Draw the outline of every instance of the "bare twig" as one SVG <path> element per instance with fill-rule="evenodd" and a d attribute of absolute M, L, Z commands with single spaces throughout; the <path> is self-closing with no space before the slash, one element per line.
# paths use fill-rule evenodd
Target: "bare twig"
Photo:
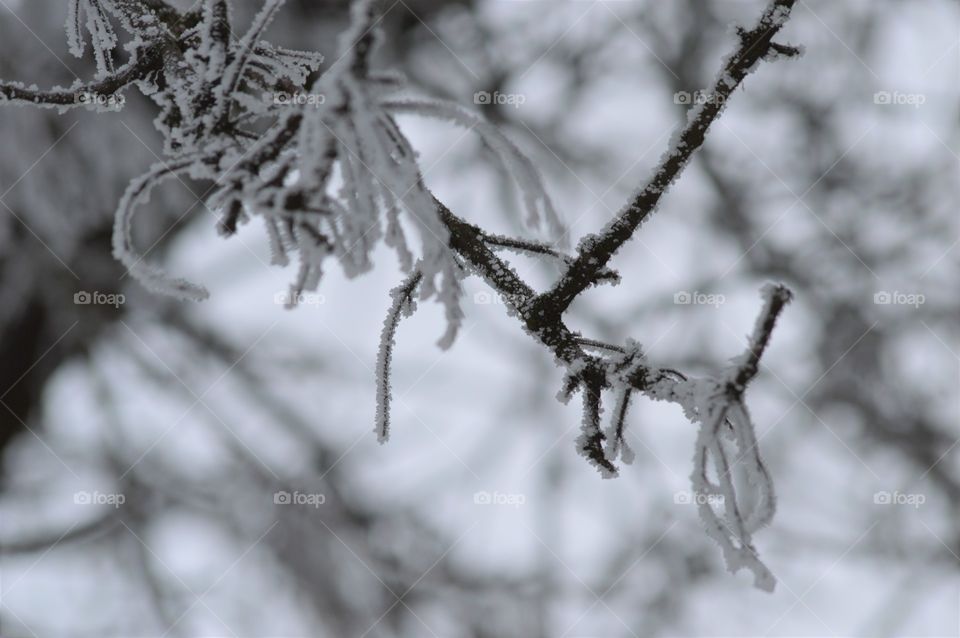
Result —
<path fill-rule="evenodd" d="M 766 303 L 757 320 L 754 331 L 750 340 L 750 345 L 742 363 L 728 382 L 728 390 L 734 398 L 740 398 L 749 382 L 757 373 L 760 360 L 769 342 L 777 319 L 786 305 L 792 298 L 792 292 L 781 284 L 768 286 L 764 290 Z"/>

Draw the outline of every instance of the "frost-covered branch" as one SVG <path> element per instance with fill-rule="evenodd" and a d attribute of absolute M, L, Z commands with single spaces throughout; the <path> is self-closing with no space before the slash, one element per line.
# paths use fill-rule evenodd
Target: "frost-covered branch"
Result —
<path fill-rule="evenodd" d="M 751 30 L 738 29 L 739 47 L 725 61 L 722 69 L 709 92 L 710 99 L 694 106 L 688 111 L 686 124 L 675 133 L 652 178 L 631 200 L 601 232 L 584 237 L 579 243 L 576 259 L 552 289 L 542 294 L 537 301 L 538 308 L 547 316 L 562 314 L 573 300 L 583 291 L 598 282 L 598 276 L 621 246 L 631 238 L 639 227 L 655 210 L 663 195 L 682 173 L 694 153 L 704 143 L 708 129 L 720 115 L 729 98 L 762 59 L 774 59 L 779 56 L 793 56 L 801 54 L 799 48 L 773 43 L 772 39 L 788 20 L 795 0 L 773 0 L 767 7 L 755 28 Z"/>
<path fill-rule="evenodd" d="M 85 94 L 109 98 L 133 85 L 156 104 L 166 157 L 130 184 L 117 209 L 113 248 L 115 255 L 146 288 L 180 298 L 199 300 L 208 296 L 203 286 L 170 277 L 134 249 L 133 219 L 156 186 L 180 175 L 214 184 L 205 205 L 219 216 L 218 229 L 225 237 L 258 216 L 262 220 L 275 265 L 300 260 L 288 306 L 294 306 L 301 292 L 318 288 L 327 262 L 336 262 L 350 278 L 372 269 L 372 256 L 380 241 L 394 250 L 406 280 L 392 291 L 378 356 L 376 432 L 381 443 L 389 437 L 390 371 L 397 325 L 421 301 L 433 298 L 443 306 L 448 328 L 437 343 L 443 348 L 451 347 L 463 316 L 461 279 L 476 274 L 500 296 L 524 330 L 545 348 L 566 373 L 560 399 L 581 393 L 583 421 L 576 449 L 606 477 L 617 476 L 617 462 L 630 463 L 633 456 L 626 439 L 629 411 L 636 395 L 678 403 L 699 429 L 693 475 L 694 490 L 725 499 L 722 514 L 709 504 L 700 510 L 709 534 L 721 545 L 729 567 L 753 569 L 760 587 L 772 588 L 773 578 L 755 555 L 750 535 L 773 517 L 773 490 L 743 397 L 790 293 L 782 286 L 770 287 L 747 352 L 719 379 L 693 380 L 675 370 L 650 364 L 637 341 L 610 344 L 585 337 L 566 326 L 562 315 L 573 299 L 595 283 L 620 280 L 608 261 L 632 237 L 688 163 L 728 99 L 761 60 L 799 54 L 799 49 L 771 41 L 785 23 L 795 0 L 771 0 L 755 28 L 737 30 L 739 46 L 724 63 L 709 100 L 692 108 L 650 180 L 602 232 L 583 238 L 571 257 L 556 244 L 566 234 L 536 167 L 505 134 L 475 114 L 452 103 L 412 97 L 404 77 L 372 68 L 372 55 L 382 36 L 375 1 L 354 0 L 350 24 L 339 39 L 340 57 L 317 78 L 322 59 L 317 53 L 281 48 L 261 39 L 283 0 L 266 0 L 239 42 L 232 37 L 229 0 L 202 0 L 201 7 L 182 14 L 161 0 L 68 0 L 67 44 L 73 54 L 84 55 L 88 36 L 98 72 L 95 81 L 46 91 L 16 83 L 0 83 L 0 102 L 70 108 Z M 550 241 L 495 235 L 461 218 L 435 197 L 425 183 L 415 149 L 395 119 L 402 114 L 451 122 L 476 134 L 519 189 L 528 227 L 545 231 Z M 565 271 L 551 290 L 538 294 L 503 257 L 505 249 L 560 263 Z M 130 60 L 114 70 L 113 63 L 121 38 L 112 30 L 117 22 L 127 32 Z M 743 468 L 755 498 L 739 500 L 730 473 Z M 281 99 L 298 92 L 318 99 L 305 102 Z M 616 401 L 605 426 L 605 394 Z M 410 228 L 417 234 L 418 246 L 408 242 Z"/>
<path fill-rule="evenodd" d="M 143 79 L 160 68 L 162 62 L 159 47 L 150 47 L 141 51 L 138 56 L 108 76 L 91 83 L 83 83 L 79 80 L 67 88 L 55 87 L 48 90 L 44 90 L 18 82 L 0 81 L 0 104 L 5 102 L 43 107 L 54 107 L 62 109 L 81 107 L 111 107 L 120 103 L 116 95 L 135 82 Z"/>
<path fill-rule="evenodd" d="M 601 475 L 608 479 L 617 475 L 617 469 L 606 456 L 604 449 L 606 435 L 603 431 L 601 421 L 603 411 L 602 404 L 602 392 L 607 383 L 606 377 L 599 368 L 590 366 L 578 374 L 582 397 L 582 413 L 581 433 L 576 442 L 577 450 L 583 456 L 600 471 Z"/>
<path fill-rule="evenodd" d="M 396 331 L 401 319 L 412 315 L 416 308 L 415 292 L 422 278 L 422 273 L 416 269 L 404 282 L 391 291 L 392 304 L 384 323 L 378 355 L 377 368 L 377 399 L 375 431 L 379 442 L 384 443 L 389 439 L 390 407 L 392 398 L 390 380 L 392 357 Z"/>
<path fill-rule="evenodd" d="M 792 300 L 792 292 L 783 285 L 774 285 L 770 284 L 763 289 L 765 305 L 758 318 L 750 339 L 749 348 L 735 368 L 735 372 L 729 380 L 729 391 L 733 397 L 739 399 L 742 395 L 748 383 L 757 373 L 760 360 L 770 340 L 776 321 L 786 305 Z"/>
<path fill-rule="evenodd" d="M 556 249 L 551 245 L 544 243 L 500 235 L 492 234 L 481 231 L 485 242 L 492 247 L 508 249 L 521 254 L 548 256 L 569 266 L 572 262 L 573 258 Z M 615 284 L 621 281 L 620 273 L 608 268 L 604 268 L 599 272 L 597 277 L 598 281 L 608 281 Z"/>
<path fill-rule="evenodd" d="M 184 299 L 202 300 L 210 296 L 204 287 L 181 279 L 172 279 L 160 268 L 146 263 L 133 244 L 133 217 L 138 207 L 149 200 L 152 190 L 164 181 L 189 171 L 196 161 L 203 158 L 188 156 L 177 161 L 157 163 L 150 171 L 130 183 L 122 199 L 117 214 L 113 235 L 113 254 L 143 285 L 151 291 Z"/>
<path fill-rule="evenodd" d="M 772 520 L 776 503 L 772 478 L 760 454 L 755 428 L 743 399 L 746 386 L 755 375 L 778 316 L 793 296 L 784 285 L 768 285 L 763 290 L 765 304 L 758 318 L 746 352 L 735 360 L 730 368 L 716 379 L 702 379 L 674 381 L 662 378 L 654 380 L 643 376 L 632 379 L 652 398 L 672 401 L 680 405 L 690 420 L 699 423 L 699 433 L 695 444 L 694 465 L 691 479 L 700 517 L 708 534 L 720 545 L 728 568 L 732 573 L 744 567 L 754 572 L 756 586 L 767 591 L 773 591 L 776 579 L 759 558 L 752 542 L 752 534 Z M 742 471 L 747 479 L 738 490 L 734 478 L 735 471 Z M 747 497 L 740 493 L 745 489 L 751 491 Z"/>

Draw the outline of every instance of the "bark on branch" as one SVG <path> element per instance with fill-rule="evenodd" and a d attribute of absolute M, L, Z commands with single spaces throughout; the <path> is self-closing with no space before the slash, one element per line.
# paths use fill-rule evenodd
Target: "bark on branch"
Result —
<path fill-rule="evenodd" d="M 702 146 L 709 128 L 721 113 L 728 99 L 760 61 L 772 54 L 788 56 L 800 54 L 799 48 L 772 43 L 772 39 L 786 22 L 795 0 L 775 0 L 769 4 L 755 28 L 749 31 L 739 30 L 740 46 L 726 61 L 705 102 L 691 108 L 686 126 L 682 128 L 650 180 L 601 232 L 584 237 L 580 242 L 576 258 L 553 288 L 539 296 L 534 304 L 543 316 L 557 316 L 563 313 L 578 295 L 597 282 L 600 274 L 623 244 L 630 240 L 643 221 L 654 212 L 663 195 L 682 172 L 696 150 Z"/>
<path fill-rule="evenodd" d="M 26 86 L 18 82 L 0 81 L 0 102 L 7 101 L 38 106 L 69 108 L 95 105 L 99 99 L 112 97 L 133 83 L 146 77 L 152 72 L 159 70 L 162 65 L 162 57 L 160 53 L 160 46 L 153 46 L 143 50 L 140 56 L 132 60 L 108 77 L 92 83 L 76 85 L 69 88 L 59 88 L 44 90 Z"/>

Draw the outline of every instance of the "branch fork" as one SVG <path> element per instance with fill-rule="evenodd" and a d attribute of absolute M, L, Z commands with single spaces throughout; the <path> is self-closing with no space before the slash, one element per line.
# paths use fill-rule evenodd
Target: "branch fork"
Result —
<path fill-rule="evenodd" d="M 444 305 L 449 328 L 438 344 L 449 347 L 462 317 L 460 280 L 468 273 L 478 274 L 508 304 L 508 310 L 567 372 L 560 398 L 581 392 L 584 418 L 576 449 L 606 477 L 617 476 L 616 460 L 630 463 L 633 454 L 626 442 L 626 418 L 633 393 L 680 404 L 690 420 L 700 424 L 692 476 L 695 492 L 725 498 L 722 514 L 706 504 L 699 508 L 709 535 L 719 543 L 730 569 L 751 568 L 759 588 L 772 589 L 775 579 L 757 557 L 750 535 L 771 520 L 775 503 L 771 478 L 759 455 L 757 440 L 743 397 L 758 368 L 778 317 L 792 296 L 784 286 L 769 286 L 748 350 L 718 379 L 690 380 L 678 371 L 651 366 L 638 343 L 607 344 L 578 335 L 564 323 L 563 315 L 575 299 L 595 284 L 620 281 L 610 259 L 632 238 L 688 164 L 734 92 L 761 62 L 800 56 L 803 48 L 775 42 L 796 0 L 770 0 L 754 29 L 737 28 L 738 47 L 725 59 L 709 93 L 713 99 L 693 105 L 650 178 L 603 229 L 582 238 L 571 256 L 541 242 L 493 235 L 455 215 L 426 188 L 412 146 L 395 121 L 396 114 L 413 114 L 454 123 L 477 133 L 521 188 L 529 226 L 543 225 L 556 236 L 562 229 L 535 167 L 507 137 L 475 115 L 452 103 L 394 97 L 404 80 L 370 69 L 370 56 L 380 37 L 374 1 L 354 0 L 351 25 L 341 38 L 342 56 L 308 89 L 323 93 L 328 102 L 320 106 L 265 104 L 262 92 L 308 90 L 307 81 L 321 66 L 319 54 L 278 48 L 259 40 L 283 0 L 266 0 L 246 34 L 236 43 L 230 40 L 228 0 L 203 0 L 203 7 L 183 14 L 162 0 L 69 0 L 68 40 L 73 53 L 83 54 L 80 11 L 84 11 L 98 69 L 96 81 L 44 91 L 15 82 L 0 82 L 0 101 L 64 109 L 85 105 L 80 95 L 115 96 L 133 84 L 160 106 L 157 126 L 163 134 L 168 158 L 131 183 L 117 210 L 113 252 L 149 289 L 183 298 L 204 299 L 206 290 L 145 264 L 133 247 L 132 218 L 160 182 L 182 174 L 213 181 L 216 188 L 207 204 L 221 212 L 219 230 L 228 237 L 253 214 L 263 216 L 276 264 L 287 264 L 287 252 L 298 252 L 301 264 L 293 293 L 317 287 L 326 258 L 334 257 L 351 277 L 371 268 L 370 255 L 379 238 L 396 251 L 407 279 L 392 291 L 378 359 L 376 432 L 381 443 L 389 437 L 389 371 L 399 319 L 414 312 L 417 301 L 433 296 Z M 537 293 L 497 252 L 507 250 L 542 256 L 562 266 L 562 274 L 550 289 Z M 132 36 L 130 61 L 116 70 L 112 65 L 116 41 L 111 16 Z M 417 262 L 407 248 L 399 218 L 401 210 L 422 237 L 422 254 Z M 743 465 L 754 499 L 739 500 L 729 473 Z M 604 392 L 617 397 L 608 426 L 602 426 Z M 345 184 L 336 195 L 327 192 L 336 163 Z M 243 127 L 264 119 L 272 124 L 260 138 Z"/>

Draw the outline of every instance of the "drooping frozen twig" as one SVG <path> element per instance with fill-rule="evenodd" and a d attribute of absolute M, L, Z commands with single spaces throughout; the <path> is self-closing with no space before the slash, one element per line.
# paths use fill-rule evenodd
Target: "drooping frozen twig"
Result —
<path fill-rule="evenodd" d="M 612 361 L 608 375 L 609 380 L 617 399 L 609 427 L 606 433 L 607 447 L 605 454 L 611 465 L 619 457 L 626 464 L 631 464 L 635 455 L 626 440 L 626 420 L 632 395 L 636 390 L 633 384 L 634 376 L 646 367 L 646 358 L 639 343 L 631 339 L 620 350 L 620 356 Z M 588 342 L 588 345 L 596 346 L 598 342 Z"/>
<path fill-rule="evenodd" d="M 721 546 L 728 569 L 733 572 L 745 567 L 754 573 L 756 587 L 772 592 L 776 581 L 769 569 L 761 562 L 752 543 L 752 533 L 772 520 L 776 503 L 772 479 L 760 453 L 754 426 L 743 400 L 743 394 L 748 383 L 756 375 L 760 359 L 768 343 L 777 318 L 792 296 L 789 290 L 781 285 L 767 285 L 763 290 L 765 304 L 759 316 L 746 353 L 737 359 L 734 366 L 716 380 L 690 381 L 685 410 L 696 415 L 700 428 L 695 447 L 694 468 L 691 477 L 700 515 L 708 534 Z M 750 499 L 739 495 L 733 479 L 734 465 L 743 466 L 746 473 L 746 487 L 752 491 Z M 725 448 L 727 444 L 721 435 L 724 422 L 731 426 L 737 451 L 737 458 L 731 463 Z M 714 497 L 722 498 L 723 518 L 714 511 Z M 717 484 L 709 479 L 709 467 L 711 460 Z"/>
<path fill-rule="evenodd" d="M 761 456 L 754 426 L 745 403 L 741 398 L 730 403 L 728 411 L 728 419 L 732 425 L 740 454 L 737 461 L 744 464 L 747 474 L 748 485 L 754 490 L 754 499 L 745 515 L 744 525 L 748 532 L 753 532 L 770 523 L 775 513 L 776 505 L 775 493 L 772 478 Z"/>
<path fill-rule="evenodd" d="M 132 221 L 137 207 L 149 201 L 151 191 L 164 180 L 176 177 L 180 174 L 188 171 L 200 158 L 189 156 L 176 161 L 157 163 L 147 173 L 133 181 L 128 187 L 118 207 L 113 235 L 113 256 L 123 263 L 127 270 L 152 291 L 181 299 L 202 300 L 208 298 L 208 292 L 204 287 L 181 279 L 169 277 L 162 269 L 147 264 L 133 246 Z"/>
<path fill-rule="evenodd" d="M 730 464 L 720 432 L 722 424 L 727 420 L 729 407 L 724 397 L 705 394 L 704 401 L 697 406 L 703 415 L 695 448 L 694 469 L 691 477 L 698 510 L 706 532 L 721 548 L 727 568 L 732 573 L 746 568 L 753 572 L 755 586 L 765 591 L 773 591 L 777 580 L 760 559 L 752 543 L 751 532 L 743 513 L 741 504 L 731 475 L 734 468 Z M 714 484 L 709 478 L 709 463 L 711 459 L 719 482 Z M 723 509 L 722 517 L 714 510 L 714 503 L 719 502 Z M 737 423 L 736 429 L 752 428 L 752 424 Z M 772 501 L 772 491 L 768 498 Z"/>
<path fill-rule="evenodd" d="M 256 44 L 278 10 L 285 0 L 267 0 L 261 10 L 255 17 L 251 26 L 241 39 L 237 47 L 232 61 L 224 67 L 226 60 L 217 60 L 217 67 L 223 68 L 223 72 L 214 101 L 213 115 L 216 122 L 220 121 L 229 114 L 229 107 L 230 101 L 237 91 L 242 77 L 247 68 L 255 49 Z M 213 17 L 218 23 L 226 18 L 225 1 L 222 19 L 219 14 Z M 222 46 L 222 56 L 226 57 L 226 46 Z"/>
<path fill-rule="evenodd" d="M 377 361 L 377 399 L 375 432 L 380 443 L 388 442 L 389 434 L 391 393 L 390 376 L 393 348 L 395 344 L 395 334 L 401 318 L 410 316 L 416 309 L 415 292 L 422 278 L 420 270 L 414 270 L 412 274 L 402 283 L 391 291 L 390 295 L 393 302 L 384 321 Z"/>
<path fill-rule="evenodd" d="M 527 223 L 535 229 L 545 220 L 552 236 L 558 238 L 565 236 L 565 230 L 544 187 L 538 171 L 533 164 L 512 141 L 496 128 L 478 116 L 453 103 L 436 100 L 428 100 L 398 99 L 385 101 L 382 107 L 393 113 L 405 113 L 444 120 L 477 132 L 485 143 L 493 149 L 509 175 L 514 179 L 521 191 L 528 214 Z"/>
<path fill-rule="evenodd" d="M 86 29 L 91 37 L 92 46 L 99 76 L 104 77 L 113 72 L 112 53 L 118 42 L 117 36 L 110 24 L 110 20 L 101 0 L 70 0 L 68 6 L 68 16 L 66 24 L 67 39 L 70 52 L 76 57 L 82 57 L 85 47 L 85 39 L 82 33 L 83 17 L 86 16 Z"/>
<path fill-rule="evenodd" d="M 610 426 L 606 434 L 606 438 L 609 442 L 605 454 L 608 460 L 612 463 L 619 457 L 625 463 L 629 465 L 633 462 L 634 454 L 625 437 L 626 419 L 633 391 L 628 388 L 624 388 L 619 391 Z"/>
<path fill-rule="evenodd" d="M 597 468 L 603 478 L 612 478 L 618 475 L 617 468 L 608 458 L 604 450 L 604 443 L 607 437 L 601 426 L 601 419 L 603 411 L 601 394 L 606 383 L 605 376 L 596 370 L 587 368 L 583 370 L 580 379 L 580 389 L 582 394 L 583 408 L 581 432 L 576 441 L 576 447 L 579 453 Z"/>

